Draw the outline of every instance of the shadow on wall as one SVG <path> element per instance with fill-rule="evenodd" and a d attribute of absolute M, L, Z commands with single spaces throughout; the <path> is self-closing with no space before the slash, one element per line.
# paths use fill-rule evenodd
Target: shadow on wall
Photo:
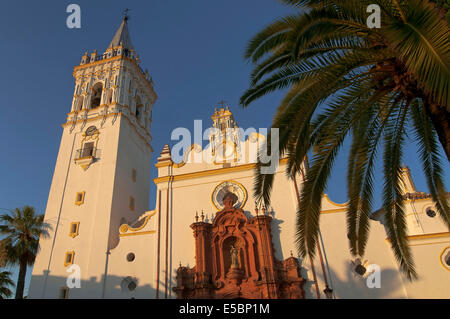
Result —
<path fill-rule="evenodd" d="M 381 270 L 380 279 L 381 288 L 369 288 L 366 284 L 366 278 L 360 276 L 347 271 L 345 277 L 340 276 L 332 268 L 330 269 L 331 283 L 335 298 L 340 299 L 372 299 L 395 298 L 405 298 L 402 287 L 403 286 L 397 270 L 393 269 L 389 269 Z M 140 285 L 136 278 L 130 277 L 108 276 L 106 283 L 93 277 L 88 280 L 81 280 L 79 288 L 68 289 L 68 299 L 154 299 L 156 296 L 156 291 L 151 285 Z M 43 295 L 46 275 L 35 276 L 32 277 L 28 298 L 31 299 L 56 299 L 63 298 L 63 288 L 67 287 L 67 277 L 57 276 L 48 276 L 46 287 L 47 293 Z M 308 263 L 304 265 L 300 265 L 303 276 L 307 281 L 304 287 L 306 294 L 306 298 L 316 298 L 316 288 L 312 278 L 308 278 L 305 269 Z M 325 299 L 322 269 L 316 269 L 316 274 L 319 281 L 319 286 L 320 298 Z M 166 298 L 164 287 L 164 282 L 160 281 L 159 299 Z M 167 297 L 172 298 L 176 298 L 176 294 L 167 290 Z"/>
<path fill-rule="evenodd" d="M 367 284 L 368 278 L 368 274 L 362 276 L 354 272 L 349 261 L 348 265 L 344 262 L 345 275 L 339 274 L 330 266 L 329 272 L 326 273 L 329 285 L 332 286 L 334 298 L 339 299 L 379 299 L 402 298 L 406 298 L 403 288 L 404 287 L 398 270 L 394 268 L 381 269 L 379 278 L 380 288 L 370 288 Z M 316 269 L 315 269 L 319 284 L 320 298 L 326 298 L 326 297 L 323 291 L 325 288 L 322 269 L 315 264 Z M 311 277 L 308 280 L 305 286 L 305 291 L 310 288 L 309 293 L 313 298 L 317 298 L 315 285 Z M 370 277 L 368 282 L 373 282 L 372 277 Z"/>
<path fill-rule="evenodd" d="M 273 218 L 272 221 L 271 225 L 272 237 L 272 241 L 274 249 L 274 253 L 275 257 L 279 260 L 281 260 L 285 259 L 289 257 L 289 252 L 283 252 L 280 238 L 281 230 L 280 223 L 281 225 L 284 221 L 282 220 Z M 284 259 L 283 257 L 284 254 Z"/>
<path fill-rule="evenodd" d="M 104 276 L 99 280 L 92 276 L 89 280 L 80 280 L 80 288 L 75 288 L 67 289 L 67 278 L 70 274 L 68 273 L 67 277 L 47 275 L 34 275 L 31 280 L 28 297 L 30 299 L 62 299 L 66 290 L 68 299 L 148 299 L 155 298 L 155 289 L 150 285 L 140 285 L 138 278 L 128 277 L 124 277 L 108 275 L 106 282 L 104 280 Z M 44 288 L 46 291 L 44 296 Z"/>
<path fill-rule="evenodd" d="M 272 210 L 267 214 L 272 218 L 271 224 L 272 242 L 274 249 L 274 255 L 277 259 L 281 261 L 289 257 L 290 256 L 286 254 L 284 257 L 281 242 L 280 238 L 281 230 L 280 224 L 284 223 L 284 220 L 282 220 L 275 218 L 275 213 L 272 208 Z M 256 217 L 256 215 L 251 213 L 250 211 L 244 211 L 245 216 L 250 219 Z"/>

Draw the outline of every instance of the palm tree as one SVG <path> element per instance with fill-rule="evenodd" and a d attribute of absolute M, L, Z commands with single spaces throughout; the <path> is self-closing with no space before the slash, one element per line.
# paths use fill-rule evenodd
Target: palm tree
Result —
<path fill-rule="evenodd" d="M 44 223 L 44 215 L 36 215 L 34 208 L 27 205 L 21 209 L 17 208 L 11 211 L 11 214 L 4 214 L 0 216 L 0 234 L 6 236 L 1 243 L 6 252 L 6 262 L 9 264 L 19 264 L 19 272 L 15 297 L 17 299 L 23 299 L 23 295 L 27 266 L 33 264 L 39 249 L 39 240 L 40 236 L 49 237 L 48 231 L 51 227 L 46 223 Z"/>
<path fill-rule="evenodd" d="M 11 286 L 14 286 L 14 283 L 10 278 L 11 273 L 6 271 L 2 271 L 4 272 L 0 272 L 0 299 L 8 298 L 12 295 L 12 291 L 7 287 Z"/>
<path fill-rule="evenodd" d="M 412 256 L 408 245 L 403 196 L 401 192 L 401 163 L 406 136 L 413 136 L 418 147 L 418 155 L 422 163 L 432 198 L 445 224 L 450 228 L 450 211 L 444 184 L 440 144 L 450 161 L 450 107 L 449 103 L 450 63 L 449 27 L 442 12 L 443 8 L 428 0 L 281 0 L 299 10 L 296 14 L 279 19 L 262 30 L 250 41 L 245 55 L 254 65 L 250 87 L 241 98 L 241 105 L 245 107 L 262 96 L 279 89 L 289 88 L 274 117 L 272 127 L 279 129 L 279 152 L 288 156 L 288 176 L 296 176 L 306 155 L 312 150 L 313 155 L 300 196 L 297 214 L 297 228 L 296 239 L 301 256 L 314 256 L 318 235 L 321 197 L 326 187 L 335 158 L 346 137 L 351 138 L 347 175 L 349 201 L 346 215 L 350 250 L 353 256 L 364 256 L 369 230 L 369 219 L 372 209 L 374 168 L 379 148 L 383 148 L 384 184 L 382 193 L 386 224 L 392 248 L 402 270 L 410 280 L 417 278 Z M 256 198 L 269 206 L 273 175 L 260 173 L 259 168 L 265 164 L 258 162 L 254 188 Z M 366 8 L 371 4 L 378 4 L 381 9 L 382 28 L 368 28 Z M 272 151 L 268 142 L 266 152 Z"/>

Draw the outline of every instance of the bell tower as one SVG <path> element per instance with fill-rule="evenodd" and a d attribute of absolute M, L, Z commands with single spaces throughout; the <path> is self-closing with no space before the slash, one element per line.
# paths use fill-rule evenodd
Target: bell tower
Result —
<path fill-rule="evenodd" d="M 75 81 L 74 95 L 63 128 L 63 132 L 45 213 L 45 221 L 51 225 L 50 238 L 40 238 L 41 249 L 34 265 L 29 294 L 29 298 L 101 298 L 105 296 L 105 289 L 108 278 L 108 261 L 110 250 L 117 246 L 119 239 L 119 226 L 135 219 L 148 209 L 150 186 L 150 170 L 152 149 L 150 132 L 152 109 L 157 98 L 149 72 L 141 68 L 139 56 L 133 47 L 128 29 L 128 17 L 125 16 L 105 52 L 101 55 L 96 50 L 91 53 L 87 52 L 82 56 L 79 65 L 74 67 L 73 74 Z M 81 289 L 67 289 L 67 279 L 79 266 Z"/>
<path fill-rule="evenodd" d="M 240 147 L 241 137 L 237 122 L 235 120 L 228 106 L 219 108 L 219 110 L 216 108 L 214 113 L 211 118 L 213 122 L 212 129 L 209 137 L 211 148 L 211 156 L 216 164 L 229 164 L 238 161 L 240 158 Z M 222 100 L 222 105 L 225 103 Z"/>

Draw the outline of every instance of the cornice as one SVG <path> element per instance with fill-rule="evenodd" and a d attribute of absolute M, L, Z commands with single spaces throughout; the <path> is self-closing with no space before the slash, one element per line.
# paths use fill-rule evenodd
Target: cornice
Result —
<path fill-rule="evenodd" d="M 69 126 L 76 125 L 82 123 L 86 121 L 87 122 L 95 121 L 100 119 L 107 118 L 115 116 L 119 116 L 125 118 L 127 121 L 133 128 L 137 134 L 145 143 L 150 149 L 153 153 L 153 149 L 149 141 L 150 141 L 152 140 L 151 135 L 141 127 L 145 132 L 145 135 L 141 135 L 143 134 L 137 129 L 135 124 L 122 112 L 117 112 L 119 113 L 109 113 L 106 115 L 100 115 L 85 119 L 83 118 L 79 119 L 75 121 L 67 121 L 66 123 L 62 124 L 62 127 L 65 128 Z M 67 115 L 75 114 L 72 112 Z M 147 139 L 149 140 L 148 142 Z"/>
<path fill-rule="evenodd" d="M 441 238 L 450 237 L 450 232 L 439 232 L 441 233 L 436 233 L 424 234 L 407 236 L 407 239 L 410 241 L 415 240 L 428 239 Z M 390 242 L 390 238 L 386 238 L 386 241 Z"/>
<path fill-rule="evenodd" d="M 170 181 L 177 181 L 196 178 L 208 176 L 212 176 L 220 174 L 224 174 L 234 172 L 244 171 L 254 169 L 256 165 L 254 162 L 249 164 L 244 164 L 236 166 L 231 167 L 214 169 L 210 170 L 188 173 L 177 175 L 171 175 L 160 177 L 153 179 L 154 183 L 157 184 Z M 287 158 L 284 158 L 279 161 L 280 165 L 287 163 Z M 165 166 L 170 166 L 169 164 Z"/>

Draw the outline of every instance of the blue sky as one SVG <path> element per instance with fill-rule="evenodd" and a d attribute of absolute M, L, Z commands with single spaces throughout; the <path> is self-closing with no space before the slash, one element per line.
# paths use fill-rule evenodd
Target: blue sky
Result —
<path fill-rule="evenodd" d="M 239 97 L 248 86 L 251 65 L 243 59 L 244 50 L 249 39 L 264 26 L 279 17 L 294 12 L 291 8 L 285 7 L 275 0 L 207 0 L 97 1 L 27 1 L 18 0 L 2 3 L 3 9 L 0 13 L 1 46 L 0 57 L 0 147 L 0 208 L 13 208 L 31 204 L 40 213 L 44 213 L 62 131 L 61 125 L 70 109 L 74 87 L 72 71 L 86 50 L 104 52 L 120 24 L 122 11 L 127 7 L 131 9 L 129 27 L 133 44 L 141 59 L 143 68 L 148 68 L 153 78 L 159 98 L 154 108 L 152 130 L 154 153 L 151 163 L 154 163 L 164 144 L 170 143 L 170 132 L 177 127 L 193 128 L 193 119 L 201 119 L 210 125 L 210 116 L 219 100 L 227 100 L 240 127 L 269 127 L 276 108 L 282 97 L 282 91 L 260 99 L 244 110 L 238 106 Z M 327 192 L 332 200 L 343 203 L 346 199 L 346 146 L 336 162 Z M 405 149 L 404 163 L 411 168 L 417 189 L 427 191 L 426 183 L 416 156 L 416 150 L 412 138 Z M 71 3 L 80 4 L 82 17 L 81 29 L 67 29 L 66 24 L 66 7 Z M 376 174 L 377 192 L 375 207 L 380 207 L 381 174 Z M 152 188 L 149 207 L 154 208 L 155 192 Z M 445 177 L 448 185 L 450 175 L 447 164 Z M 151 178 L 155 177 L 156 169 L 153 168 Z"/>

